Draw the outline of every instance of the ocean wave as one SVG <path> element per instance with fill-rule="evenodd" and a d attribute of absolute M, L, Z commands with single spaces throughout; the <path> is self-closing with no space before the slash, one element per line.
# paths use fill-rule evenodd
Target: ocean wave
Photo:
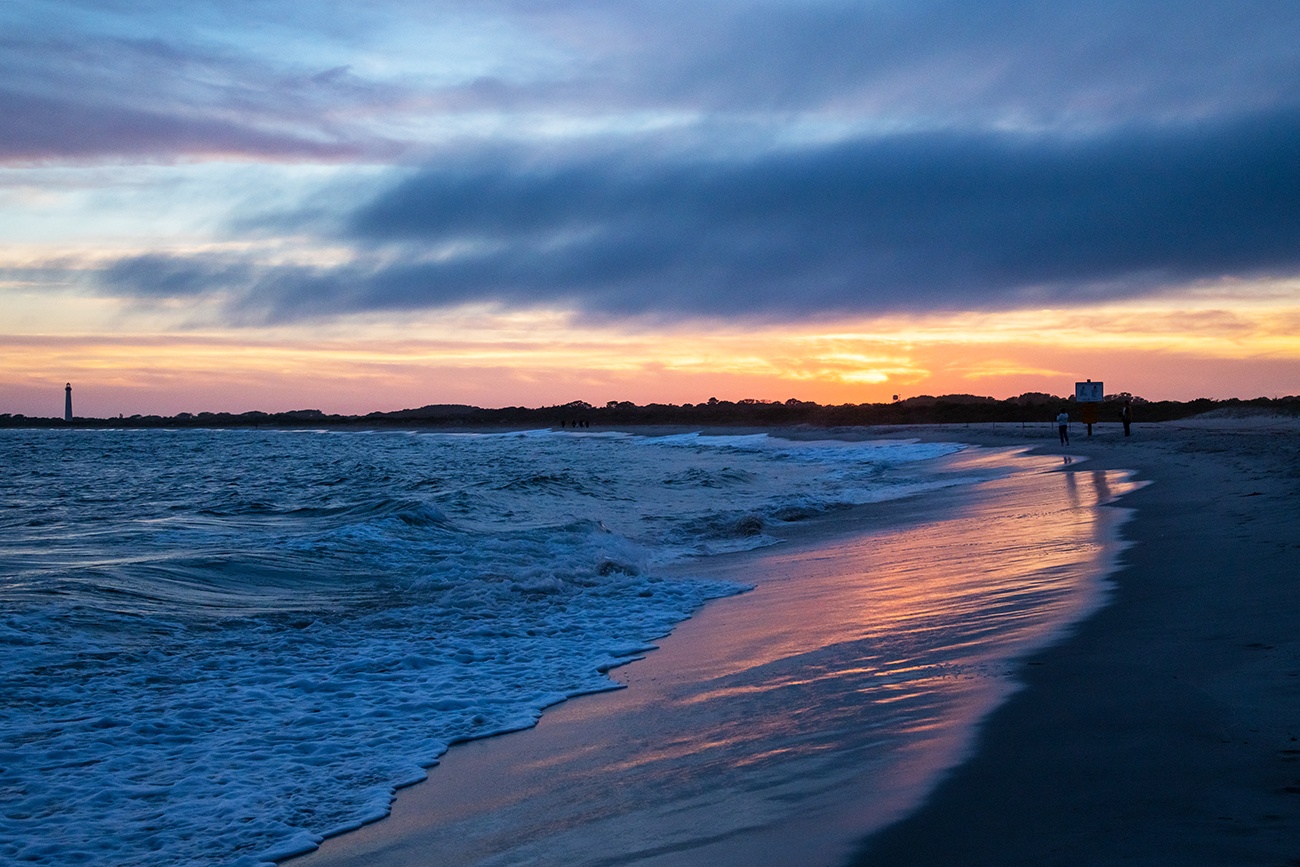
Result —
<path fill-rule="evenodd" d="M 11 501 L 0 540 L 0 676 L 6 686 L 6 726 L 0 734 L 0 788 L 13 795 L 0 819 L 0 861 L 116 865 L 152 862 L 160 851 L 176 864 L 251 865 L 385 813 L 394 787 L 418 779 L 450 743 L 532 725 L 544 707 L 571 696 L 615 687 L 605 672 L 647 649 L 706 600 L 745 589 L 731 583 L 661 578 L 663 562 L 771 544 L 781 523 L 810 517 L 844 503 L 898 495 L 933 481 L 906 468 L 956 446 L 792 443 L 761 435 L 648 437 L 543 431 L 497 434 L 79 431 L 72 437 L 0 431 Z"/>

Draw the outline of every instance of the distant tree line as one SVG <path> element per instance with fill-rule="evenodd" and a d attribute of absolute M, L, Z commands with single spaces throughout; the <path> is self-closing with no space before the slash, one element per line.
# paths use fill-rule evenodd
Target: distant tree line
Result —
<path fill-rule="evenodd" d="M 1040 393 L 1028 393 L 1005 399 L 963 394 L 912 397 L 887 403 L 824 405 L 792 398 L 784 401 L 749 399 L 730 401 L 712 398 L 702 403 L 638 405 L 630 401 L 611 401 L 599 406 L 580 400 L 557 406 L 487 408 L 448 404 L 361 415 L 333 415 L 312 409 L 273 413 L 181 413 L 174 416 L 140 415 L 111 418 L 75 418 L 70 426 L 104 428 L 275 428 L 292 427 L 351 428 L 438 428 L 599 427 L 648 425 L 727 426 L 788 426 L 839 427 L 848 426 L 1049 421 L 1065 407 L 1077 421 L 1080 414 L 1073 398 Z M 1117 393 L 1098 406 L 1097 417 L 1102 422 L 1117 420 L 1123 400 L 1132 400 L 1136 423 L 1175 420 L 1219 409 L 1261 410 L 1300 416 L 1300 397 L 1177 401 L 1153 401 Z M 0 414 L 0 427 L 69 427 L 63 419 Z"/>

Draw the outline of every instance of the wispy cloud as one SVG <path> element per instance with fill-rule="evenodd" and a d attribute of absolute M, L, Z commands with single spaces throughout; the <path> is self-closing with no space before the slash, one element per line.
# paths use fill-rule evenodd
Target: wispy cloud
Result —
<path fill-rule="evenodd" d="M 637 115 L 740 126 L 779 136 L 795 121 L 825 127 L 1094 129 L 1139 120 L 1192 119 L 1298 105 L 1300 6 L 1263 0 L 1232 3 L 1096 2 L 1066 7 L 1013 0 L 920 0 L 904 3 L 816 0 L 808 2 L 705 0 L 687 5 L 637 0 L 612 5 L 584 0 L 550 3 L 391 0 L 363 5 L 322 0 L 306 8 L 278 2 L 11 3 L 0 9 L 1 160 L 120 158 L 404 159 L 451 136 L 524 134 L 543 117 L 548 129 L 624 124 Z"/>
<path fill-rule="evenodd" d="M 39 15 L 17 16 L 27 5 L 19 3 L 0 13 L 0 25 L 9 24 L 0 40 L 0 107 L 6 121 L 0 128 L 0 160 L 48 162 L 57 160 L 217 158 L 334 160 L 395 155 L 401 147 L 372 130 L 366 130 L 354 120 L 404 97 L 382 83 L 362 81 L 343 65 L 329 68 L 240 44 L 238 30 L 210 32 L 192 22 L 186 28 L 165 16 L 160 20 L 122 10 L 106 22 L 103 11 L 75 10 L 75 4 L 52 4 L 48 24 Z"/>

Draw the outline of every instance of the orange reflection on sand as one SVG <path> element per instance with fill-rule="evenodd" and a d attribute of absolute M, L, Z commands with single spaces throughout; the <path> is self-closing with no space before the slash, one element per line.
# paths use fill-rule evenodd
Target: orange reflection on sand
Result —
<path fill-rule="evenodd" d="M 1032 470 L 988 481 L 956 514 L 879 531 L 818 548 L 814 558 L 804 549 L 763 553 L 766 579 L 754 593 L 731 602 L 728 645 L 703 661 L 691 691 L 661 698 L 658 708 L 691 721 L 677 736 L 635 743 L 601 763 L 599 774 L 642 779 L 648 787 L 670 787 L 698 774 L 715 781 L 743 771 L 735 786 L 750 786 L 772 774 L 797 788 L 803 778 L 821 780 L 864 773 L 892 754 L 953 756 L 972 724 L 1008 689 L 1006 678 L 1016 658 L 1033 651 L 1098 605 L 1103 594 L 1098 575 L 1105 572 L 1116 549 L 1106 514 L 1097 508 L 1133 487 L 1121 474 L 1101 471 L 1059 472 L 1053 459 L 1028 459 Z M 1007 461 L 1007 453 L 969 452 L 950 461 L 953 473 L 993 473 Z M 909 791 L 932 770 L 933 757 L 899 776 L 897 786 Z M 887 513 L 900 504 L 882 504 L 876 511 Z M 845 520 L 871 519 L 861 513 Z"/>
<path fill-rule="evenodd" d="M 752 635 L 733 627 L 731 643 L 695 692 L 673 699 L 677 708 L 690 708 L 700 724 L 692 737 L 648 749 L 623 766 L 672 763 L 694 755 L 711 765 L 755 766 L 766 756 L 811 756 L 859 739 L 863 725 L 910 736 L 952 727 L 954 719 L 983 708 L 990 682 L 1005 675 L 1015 658 L 1034 650 L 1099 604 L 1103 593 L 1097 576 L 1105 572 L 1115 550 L 1105 514 L 1096 509 L 1134 486 L 1119 474 L 1101 471 L 1059 472 L 1053 459 L 1032 459 L 1032 471 L 991 480 L 955 515 L 843 541 L 811 558 L 802 550 L 766 554 L 768 580 L 736 607 L 732 620 L 752 611 Z M 972 452 L 952 460 L 952 472 L 991 472 L 1008 458 L 1006 453 Z M 966 711 L 955 709 L 975 694 L 984 695 Z M 773 626 L 772 610 L 780 611 L 781 624 Z"/>
<path fill-rule="evenodd" d="M 423 852 L 438 852 L 444 863 L 692 863 L 714 867 L 846 862 L 853 844 L 918 803 L 943 771 L 961 759 L 977 723 L 1010 691 L 1015 660 L 1047 641 L 1099 602 L 1100 577 L 1113 562 L 1121 510 L 1093 508 L 1134 486 L 1121 473 L 1061 472 L 1057 460 L 972 450 L 948 460 L 952 471 L 988 476 L 988 484 L 865 508 L 841 515 L 843 534 L 806 533 L 780 548 L 700 561 L 683 571 L 753 580 L 754 592 L 714 602 L 646 659 L 615 671 L 631 688 L 562 704 L 542 717 L 536 741 L 526 736 L 460 746 L 408 800 L 399 799 L 392 820 L 420 842 L 388 863 L 416 863 Z M 1004 475 L 1008 461 L 1021 471 Z"/>

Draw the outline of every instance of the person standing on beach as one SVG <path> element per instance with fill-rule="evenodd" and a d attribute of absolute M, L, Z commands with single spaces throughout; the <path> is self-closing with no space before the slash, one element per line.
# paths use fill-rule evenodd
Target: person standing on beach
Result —
<path fill-rule="evenodd" d="M 1059 436 L 1061 445 L 1069 445 L 1069 436 L 1068 432 L 1069 416 L 1067 411 L 1063 410 L 1056 418 Z"/>
<path fill-rule="evenodd" d="M 1120 414 L 1121 420 L 1123 425 L 1124 435 L 1126 437 L 1130 436 L 1130 430 L 1132 418 L 1132 412 L 1131 401 L 1125 400 L 1122 406 Z"/>

